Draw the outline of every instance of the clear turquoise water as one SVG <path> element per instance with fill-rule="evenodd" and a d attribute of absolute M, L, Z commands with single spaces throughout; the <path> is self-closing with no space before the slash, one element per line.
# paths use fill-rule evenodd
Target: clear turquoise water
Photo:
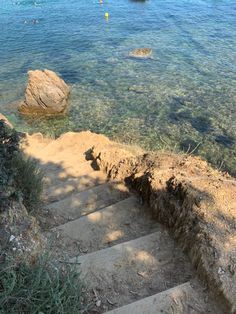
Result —
<path fill-rule="evenodd" d="M 21 131 L 42 131 L 56 136 L 65 131 L 87 129 L 103 133 L 126 142 L 138 143 L 150 149 L 169 147 L 179 150 L 192 151 L 206 158 L 216 166 L 229 170 L 236 175 L 236 0 L 167 0 L 139 2 L 127 0 L 104 0 L 102 6 L 99 1 L 79 0 L 0 0 L 0 109 Z M 27 80 L 27 70 L 37 68 L 47 68 L 57 72 L 72 86 L 71 110 L 68 116 L 63 118 L 28 120 L 23 119 L 17 114 L 14 102 L 22 98 Z M 138 47 L 149 47 L 153 49 L 153 59 L 145 60 L 135 60 L 127 57 L 129 51 Z M 109 12 L 110 16 L 108 23 L 104 17 L 105 12 Z"/>

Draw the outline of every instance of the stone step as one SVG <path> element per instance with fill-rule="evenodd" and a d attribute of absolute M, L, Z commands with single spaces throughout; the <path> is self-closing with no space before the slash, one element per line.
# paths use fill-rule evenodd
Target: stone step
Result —
<path fill-rule="evenodd" d="M 43 197 L 44 203 L 46 203 L 58 201 L 68 196 L 72 193 L 80 192 L 91 188 L 105 183 L 107 182 L 107 178 L 105 174 L 101 171 L 94 171 L 86 175 L 80 176 L 76 178 L 70 178 L 66 180 L 67 181 L 63 180 L 54 181 L 54 184 L 48 184 L 48 187 L 44 189 Z"/>
<path fill-rule="evenodd" d="M 128 189 L 122 184 L 113 182 L 115 183 L 107 183 L 100 185 L 79 193 L 74 193 L 60 201 L 54 202 L 46 206 L 43 210 L 47 210 L 48 214 L 53 217 L 54 221 L 54 225 L 59 225 L 68 222 L 68 221 L 77 219 L 82 216 L 87 215 L 95 211 L 108 206 L 128 197 L 129 195 Z"/>
<path fill-rule="evenodd" d="M 128 305 L 106 312 L 106 314 L 133 314 L 131 313 L 140 314 L 161 314 L 165 313 L 188 314 L 216 313 L 217 312 L 212 312 L 208 304 L 202 295 L 195 290 L 191 285 L 189 281 L 185 283 L 175 287 L 151 296 L 132 303 Z"/>
<path fill-rule="evenodd" d="M 122 306 L 151 295 L 155 294 L 173 287 L 189 280 L 193 275 L 193 271 L 190 263 L 188 259 L 182 252 L 171 238 L 166 230 L 160 228 L 161 230 L 140 238 L 116 245 L 115 246 L 81 256 L 75 257 L 69 261 L 75 262 L 80 273 L 86 284 L 94 294 L 96 290 L 97 299 L 101 300 L 101 304 L 103 311 Z"/>
<path fill-rule="evenodd" d="M 88 253 L 111 246 L 116 244 L 143 236 L 153 232 L 160 228 L 160 226 L 153 218 L 147 207 L 141 205 L 136 196 L 132 196 L 128 198 L 110 206 L 60 226 L 53 229 L 53 234 L 56 238 L 54 251 L 66 253 L 71 257 L 84 252 Z"/>

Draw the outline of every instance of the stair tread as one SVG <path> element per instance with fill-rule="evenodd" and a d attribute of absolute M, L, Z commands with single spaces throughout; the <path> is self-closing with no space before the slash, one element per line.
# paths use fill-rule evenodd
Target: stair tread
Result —
<path fill-rule="evenodd" d="M 56 222 L 57 225 L 62 224 L 71 220 L 75 220 L 82 216 L 87 215 L 95 211 L 108 206 L 128 197 L 129 195 L 128 189 L 122 184 L 118 183 L 105 183 L 101 185 L 96 186 L 84 191 L 77 193 L 73 193 L 65 198 L 61 200 L 48 204 L 45 208 L 51 215 L 55 216 Z"/>
<path fill-rule="evenodd" d="M 128 314 L 132 313 L 139 314 L 152 314 L 175 313 L 190 313 L 194 314 L 201 313 L 210 313 L 209 306 L 202 296 L 191 286 L 190 282 L 187 282 L 167 290 L 151 296 L 142 299 L 125 306 L 106 312 L 106 314 Z"/>
<path fill-rule="evenodd" d="M 102 184 L 106 182 L 107 182 L 107 178 L 102 171 L 92 171 L 92 172 L 86 175 L 75 177 L 77 178 L 71 177 L 70 177 L 65 181 L 60 180 L 51 185 L 51 184 L 46 188 L 45 189 L 43 195 L 44 202 L 48 202 L 46 203 L 58 201 L 64 198 L 73 192 L 78 193 L 88 189 Z"/>
<path fill-rule="evenodd" d="M 151 234 L 98 251 L 73 258 L 69 261 L 79 263 L 78 269 L 87 284 L 91 289 L 95 289 L 98 293 L 103 305 L 107 306 L 107 298 L 118 307 L 135 301 L 142 298 L 165 290 L 187 281 L 192 277 L 193 271 L 190 263 L 188 259 L 182 252 L 171 238 L 166 230 L 160 227 L 160 230 Z"/>
<path fill-rule="evenodd" d="M 142 236 L 142 235 L 146 235 L 160 228 L 160 226 L 152 217 L 146 206 L 141 205 L 136 196 L 131 196 L 131 197 L 109 206 L 83 217 L 59 226 L 53 229 L 52 232 L 56 234 L 58 240 L 57 243 L 57 251 L 66 252 L 69 256 L 73 256 L 82 252 L 91 252 Z"/>
<path fill-rule="evenodd" d="M 67 180 L 71 178 L 75 178 L 83 176 L 89 175 L 95 171 L 92 167 L 90 162 L 83 161 L 85 162 L 81 163 L 77 164 L 79 165 L 61 164 L 44 164 L 40 166 L 41 169 L 44 175 L 44 181 L 48 187 L 49 186 L 56 184 L 56 182 L 62 182 Z"/>

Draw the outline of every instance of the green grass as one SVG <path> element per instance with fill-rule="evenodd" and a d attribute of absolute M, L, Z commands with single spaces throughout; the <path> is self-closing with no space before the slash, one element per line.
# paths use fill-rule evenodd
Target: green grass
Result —
<path fill-rule="evenodd" d="M 15 263 L 13 260 L 5 262 L 2 266 L 0 263 L 0 314 L 21 314 L 25 313 L 34 314 L 75 314 L 83 312 L 82 308 L 83 298 L 82 296 L 84 288 L 74 265 L 68 264 L 63 264 L 63 267 L 58 268 L 51 262 L 47 253 L 36 260 L 33 265 L 30 265 L 26 262 Z"/>

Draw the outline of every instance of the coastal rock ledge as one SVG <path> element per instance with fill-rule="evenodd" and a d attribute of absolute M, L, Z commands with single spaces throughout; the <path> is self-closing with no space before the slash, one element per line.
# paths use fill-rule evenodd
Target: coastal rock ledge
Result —
<path fill-rule="evenodd" d="M 25 93 L 25 101 L 21 102 L 18 108 L 19 112 L 25 115 L 52 115 L 63 114 L 67 111 L 69 103 L 70 87 L 60 78 L 52 71 L 44 69 L 46 70 L 39 70 L 29 71 L 28 74 L 29 78 L 27 87 Z"/>

